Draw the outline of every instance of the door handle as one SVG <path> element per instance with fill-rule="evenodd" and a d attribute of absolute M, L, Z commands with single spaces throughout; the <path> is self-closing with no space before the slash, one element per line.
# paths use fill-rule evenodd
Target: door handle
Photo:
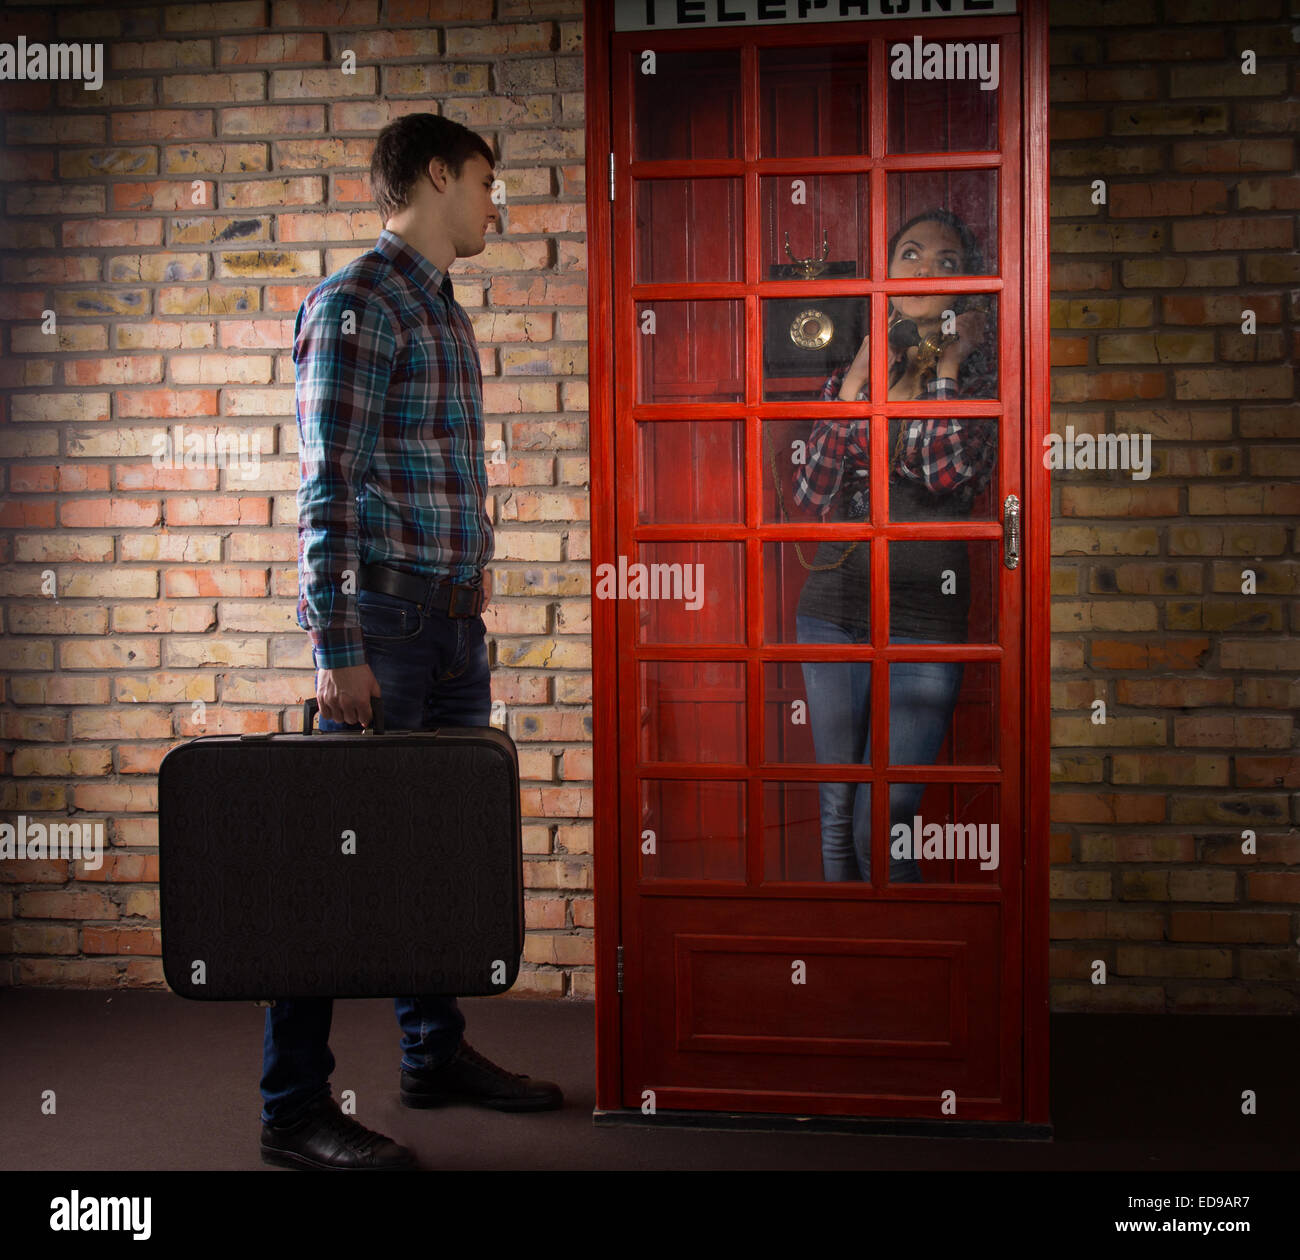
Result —
<path fill-rule="evenodd" d="M 1017 496 L 1010 494 L 1004 499 L 1003 508 L 1004 540 L 1004 566 L 1010 569 L 1018 568 L 1021 553 L 1020 542 L 1020 504 Z"/>

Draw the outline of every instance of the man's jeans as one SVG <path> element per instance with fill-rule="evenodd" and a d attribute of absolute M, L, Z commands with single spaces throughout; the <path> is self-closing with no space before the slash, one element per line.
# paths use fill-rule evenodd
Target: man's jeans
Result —
<path fill-rule="evenodd" d="M 950 726 L 965 667 L 961 662 L 894 662 L 889 665 L 890 701 L 889 757 L 893 764 L 933 764 Z M 819 763 L 859 765 L 870 760 L 870 662 L 815 661 L 802 663 L 816 758 Z M 821 783 L 819 787 L 824 879 L 831 881 L 870 880 L 870 837 L 869 785 L 864 783 Z M 796 636 L 799 643 L 864 643 L 833 622 L 801 615 L 796 617 Z M 890 826 L 900 822 L 911 824 L 927 785 L 922 783 L 891 784 Z M 890 858 L 889 882 L 921 882 L 920 871 L 916 860 Z M 944 641 L 892 635 L 891 643 L 932 643 Z"/>
<path fill-rule="evenodd" d="M 484 624 L 481 617 L 454 618 L 406 600 L 363 590 L 357 596 L 366 659 L 380 687 L 385 730 L 416 730 L 447 726 L 486 726 L 490 721 L 490 679 Z M 265 1013 L 262 1122 L 284 1124 L 308 1104 L 329 1093 L 328 1081 L 336 1063 L 328 1045 L 333 998 L 280 1000 Z M 395 1010 L 401 1030 L 402 1068 L 435 1067 L 452 1058 L 458 1047 L 466 1022 L 453 995 L 396 996 Z M 361 728 L 321 719 L 320 729 L 326 732 Z"/>

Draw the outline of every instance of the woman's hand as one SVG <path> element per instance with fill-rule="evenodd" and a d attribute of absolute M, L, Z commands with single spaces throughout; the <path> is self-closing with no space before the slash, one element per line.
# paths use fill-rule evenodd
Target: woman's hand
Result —
<path fill-rule="evenodd" d="M 843 379 L 839 396 L 841 400 L 855 401 L 859 392 L 865 388 L 869 379 L 870 363 L 869 355 L 870 339 L 869 334 L 863 340 Z"/>
<path fill-rule="evenodd" d="M 936 376 L 956 378 L 961 366 L 974 351 L 983 338 L 988 314 L 981 310 L 969 309 L 956 316 L 955 329 L 957 340 L 946 347 L 938 359 Z"/>

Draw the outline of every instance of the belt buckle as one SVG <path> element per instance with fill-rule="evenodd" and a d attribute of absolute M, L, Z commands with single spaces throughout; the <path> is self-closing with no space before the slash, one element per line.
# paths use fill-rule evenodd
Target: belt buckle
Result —
<path fill-rule="evenodd" d="M 477 616 L 482 611 L 483 587 L 464 584 L 453 584 L 448 607 L 448 616 L 458 618 Z"/>

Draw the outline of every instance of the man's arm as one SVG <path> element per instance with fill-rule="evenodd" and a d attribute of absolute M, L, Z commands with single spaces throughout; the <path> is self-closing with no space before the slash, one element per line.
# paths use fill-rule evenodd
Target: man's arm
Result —
<path fill-rule="evenodd" d="M 369 696 L 380 693 L 366 662 L 354 595 L 360 563 L 356 500 L 370 465 L 382 421 L 397 342 L 386 314 L 377 304 L 351 292 L 335 288 L 299 311 L 294 350 L 301 472 L 298 495 L 299 559 L 299 623 L 310 632 L 318 675 L 317 690 L 323 716 L 340 722 L 370 721 Z"/>

